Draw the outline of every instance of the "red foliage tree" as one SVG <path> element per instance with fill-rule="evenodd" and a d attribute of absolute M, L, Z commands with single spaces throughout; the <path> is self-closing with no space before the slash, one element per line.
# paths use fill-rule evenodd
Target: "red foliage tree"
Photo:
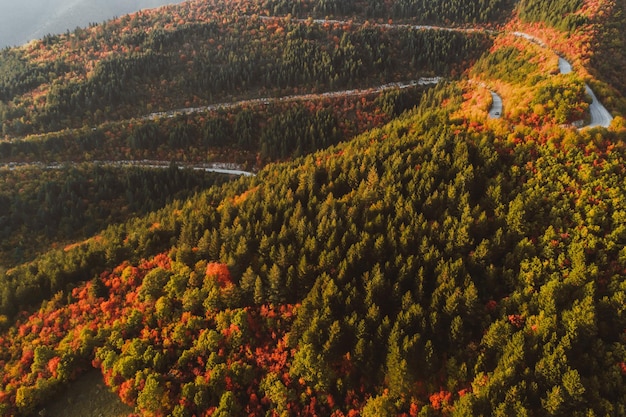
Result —
<path fill-rule="evenodd" d="M 216 262 L 212 262 L 207 265 L 206 272 L 206 277 L 214 277 L 214 278 L 220 286 L 222 288 L 232 285 L 231 275 L 226 264 Z"/>
<path fill-rule="evenodd" d="M 439 391 L 439 392 L 432 394 L 429 398 L 431 404 L 434 409 L 439 410 L 451 403 L 452 395 L 450 392 L 443 390 Z"/>

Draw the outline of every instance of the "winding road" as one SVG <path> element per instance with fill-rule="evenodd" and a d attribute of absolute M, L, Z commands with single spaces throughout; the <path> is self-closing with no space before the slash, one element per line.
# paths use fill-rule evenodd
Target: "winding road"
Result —
<path fill-rule="evenodd" d="M 416 86 L 422 86 L 438 84 L 444 78 L 438 77 L 423 77 L 417 80 L 402 82 L 388 83 L 374 88 L 345 90 L 315 94 L 307 94 L 270 98 L 263 98 L 216 104 L 200 107 L 181 108 L 162 112 L 154 112 L 139 118 L 143 120 L 153 120 L 165 117 L 169 118 L 184 114 L 191 114 L 238 107 L 253 104 L 263 104 L 268 105 L 274 102 L 284 102 L 314 100 L 324 98 L 333 98 L 374 94 L 395 89 L 404 89 Z M 190 169 L 239 176 L 255 176 L 255 173 L 242 170 L 232 164 L 222 163 L 200 164 L 188 164 L 180 162 L 174 162 L 181 169 Z M 100 161 L 82 162 L 106 166 L 153 168 L 164 169 L 170 167 L 170 161 L 132 160 L 120 160 L 118 161 Z M 10 162 L 8 163 L 0 163 L 0 169 L 14 170 L 20 167 L 35 166 L 44 169 L 60 169 L 66 166 L 77 166 L 81 164 L 75 162 L 57 163 L 32 162 L 28 163 Z M 19 139 L 13 139 L 13 143 Z"/>
<path fill-rule="evenodd" d="M 608 127 L 613 119 L 612 115 L 608 111 L 599 101 L 589 86 L 585 84 L 586 91 L 593 100 L 589 107 L 591 118 L 590 124 L 584 127 L 595 127 L 597 126 Z M 366 22 L 372 26 L 393 29 L 402 28 L 420 30 L 431 30 L 454 31 L 469 33 L 475 32 L 498 33 L 490 30 L 475 28 L 461 28 L 434 26 L 429 25 L 385 24 Z M 494 118 L 499 118 L 502 114 L 503 106 L 501 97 L 493 91 L 490 91 L 492 98 L 492 106 L 489 112 L 489 117 Z M 316 24 L 352 24 L 363 25 L 366 23 L 356 23 L 351 21 L 320 19 L 294 19 L 295 21 L 302 22 L 310 21 Z M 523 38 L 544 48 L 550 47 L 541 39 L 529 34 L 520 31 L 516 31 L 511 33 L 515 36 Z M 559 67 L 561 74 L 566 74 L 572 71 L 571 65 L 564 59 L 559 56 Z M 261 20 L 271 20 L 284 19 L 280 17 L 260 16 Z"/>
<path fill-rule="evenodd" d="M 591 97 L 592 101 L 589 106 L 589 110 L 591 115 L 591 120 L 590 124 L 584 127 L 592 128 L 595 127 L 609 127 L 613 119 L 613 117 L 607 109 L 600 103 L 595 94 L 589 86 L 585 83 L 585 88 L 588 95 Z"/>
<path fill-rule="evenodd" d="M 515 31 L 517 32 L 511 32 L 514 36 L 523 38 L 544 48 L 548 48 L 548 45 L 540 39 L 538 38 L 523 32 Z"/>
<path fill-rule="evenodd" d="M 570 63 L 563 58 L 559 56 L 558 61 L 559 70 L 561 74 L 568 74 L 572 72 L 572 67 Z"/>
<path fill-rule="evenodd" d="M 613 117 L 607 109 L 600 103 L 595 94 L 589 86 L 588 84 L 585 84 L 585 90 L 592 100 L 589 106 L 589 110 L 591 117 L 590 124 L 579 129 L 598 127 L 609 127 L 613 119 Z M 570 63 L 563 58 L 559 56 L 559 69 L 561 74 L 567 74 L 573 71 Z"/>
<path fill-rule="evenodd" d="M 199 107 L 193 107 L 176 109 L 162 112 L 155 112 L 141 117 L 141 119 L 152 120 L 165 117 L 173 117 L 177 115 L 201 113 L 211 111 L 235 108 L 247 105 L 263 104 L 268 106 L 270 103 L 281 102 L 304 101 L 326 98 L 334 98 L 354 96 L 360 96 L 378 93 L 394 89 L 404 89 L 416 86 L 421 86 L 437 84 L 444 78 L 440 77 L 423 77 L 419 79 L 403 82 L 388 83 L 377 87 L 366 89 L 360 89 L 344 90 L 314 94 L 293 95 L 281 97 L 252 99 L 233 102 L 220 103 Z"/>
<path fill-rule="evenodd" d="M 589 107 L 591 118 L 590 124 L 579 129 L 595 127 L 609 127 L 613 119 L 613 117 L 597 98 L 595 94 L 591 89 L 588 84 L 585 84 L 585 88 L 588 95 L 591 97 L 592 101 Z M 512 35 L 523 38 L 544 48 L 548 48 L 548 45 L 540 39 L 531 35 L 521 32 L 512 32 Z M 568 74 L 572 72 L 572 67 L 570 63 L 563 58 L 559 56 L 558 61 L 559 70 L 561 74 Z"/>
<path fill-rule="evenodd" d="M 498 94 L 493 91 L 489 90 L 492 98 L 492 103 L 491 107 L 489 111 L 489 117 L 492 118 L 500 118 L 502 114 L 503 110 L 503 104 L 502 99 Z"/>
<path fill-rule="evenodd" d="M 327 98 L 333 98 L 373 94 L 395 89 L 403 89 L 418 86 L 437 84 L 444 78 L 438 77 L 423 77 L 417 80 L 390 83 L 367 89 L 359 89 L 345 90 L 314 94 L 293 95 L 281 97 L 270 97 L 214 104 L 200 107 L 189 107 L 151 113 L 138 118 L 144 120 L 152 120 L 166 117 L 170 118 L 182 114 L 191 114 L 258 104 L 266 105 L 277 102 L 303 101 Z M 316 24 L 368 25 L 391 29 L 403 29 L 455 31 L 470 33 L 475 32 L 498 33 L 491 30 L 476 28 L 459 28 L 424 25 L 414 25 L 385 23 L 357 22 L 338 20 L 314 19 L 291 19 L 301 22 L 311 21 Z M 592 99 L 590 106 L 591 121 L 589 125 L 584 127 L 609 126 L 613 118 L 606 108 L 601 104 L 589 86 L 585 84 L 586 91 Z M 208 164 L 195 165 L 191 164 L 177 163 L 180 169 L 185 168 L 234 175 L 254 176 L 254 173 L 230 167 L 216 166 Z M 166 168 L 170 166 L 170 162 L 160 161 L 100 161 L 95 163 L 111 166 L 132 166 L 156 168 Z M 492 105 L 488 113 L 490 118 L 501 118 L 503 113 L 503 100 L 496 92 L 490 90 Z M 511 32 L 515 36 L 523 38 L 544 48 L 549 48 L 547 44 L 537 37 L 521 32 Z M 565 74 L 572 72 L 572 66 L 560 56 L 558 62 L 560 73 Z M 61 168 L 62 164 L 31 163 L 27 165 L 36 165 L 47 169 Z M 258 16 L 262 20 L 279 20 L 285 17 Z M 0 164 L 0 168 L 5 167 L 13 169 L 23 164 L 10 164 Z"/>
<path fill-rule="evenodd" d="M 396 24 L 390 23 L 378 23 L 369 21 L 365 22 L 358 22 L 350 20 L 320 19 L 289 18 L 293 21 L 301 23 L 311 22 L 320 25 L 330 24 L 335 25 L 348 25 L 363 26 L 367 25 L 371 27 L 376 27 L 390 29 L 403 29 L 426 30 L 435 30 L 455 32 L 473 33 L 475 32 L 496 33 L 496 31 L 480 28 L 447 27 L 443 26 L 425 25 Z M 258 16 L 259 19 L 263 21 L 272 21 L 283 20 L 287 17 L 273 16 Z M 249 15 L 246 17 L 250 18 L 253 17 Z"/>
<path fill-rule="evenodd" d="M 41 162 L 21 163 L 0 163 L 0 169 L 6 169 L 13 170 L 22 167 L 37 167 L 43 169 L 61 169 L 67 167 L 76 167 L 85 164 L 91 164 L 101 166 L 124 168 L 137 167 L 137 168 L 170 169 L 172 162 L 170 161 L 138 160 L 120 160 L 118 161 L 101 161 L 58 163 L 45 163 Z M 180 169 L 187 169 L 231 175 L 240 176 L 255 176 L 256 174 L 252 172 L 239 169 L 236 165 L 224 163 L 194 164 L 190 164 L 179 162 L 173 162 Z"/>

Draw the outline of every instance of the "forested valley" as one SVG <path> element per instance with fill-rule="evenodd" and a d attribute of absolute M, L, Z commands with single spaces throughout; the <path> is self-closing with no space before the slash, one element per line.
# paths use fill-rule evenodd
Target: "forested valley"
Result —
<path fill-rule="evenodd" d="M 624 62 L 624 38 L 617 35 L 626 7 L 615 1 L 465 1 L 198 0 L 135 14 L 0 52 L 0 255 L 0 416 L 46 415 L 60 404 L 76 416 L 66 394 L 86 375 L 94 375 L 137 416 L 626 416 L 626 132 L 624 83 L 614 65 Z M 594 107 L 590 88 L 612 115 L 609 126 L 588 128 Z M 193 168 L 216 165 L 250 171 L 242 176 Z M 499 114 L 490 116 L 495 94 L 504 102 Z M 90 411 L 106 417 L 118 417 L 96 408 Z M 573 71 L 561 70 L 566 59 Z"/>

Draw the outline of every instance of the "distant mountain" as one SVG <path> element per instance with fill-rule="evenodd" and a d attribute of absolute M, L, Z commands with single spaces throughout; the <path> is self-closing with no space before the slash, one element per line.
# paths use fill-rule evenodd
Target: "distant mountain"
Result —
<path fill-rule="evenodd" d="M 143 9 L 157 7 L 169 4 L 180 3 L 184 0 L 112 0 L 108 1 L 72 0 L 26 0 L 18 2 L 7 0 L 0 0 L 0 47 L 20 45 L 34 39 L 40 38 L 48 34 L 55 34 L 94 22 L 98 23 L 111 18 Z"/>

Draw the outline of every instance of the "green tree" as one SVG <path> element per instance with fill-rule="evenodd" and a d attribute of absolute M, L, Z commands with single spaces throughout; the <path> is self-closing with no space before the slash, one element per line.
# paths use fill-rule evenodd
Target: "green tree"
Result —
<path fill-rule="evenodd" d="M 384 394 L 369 398 L 368 400 L 363 408 L 361 415 L 364 417 L 392 417 L 397 415 L 397 411 L 393 400 L 390 396 Z"/>
<path fill-rule="evenodd" d="M 233 417 L 241 415 L 241 408 L 234 393 L 231 391 L 225 391 L 220 398 L 219 405 L 214 414 L 217 417 Z"/>
<path fill-rule="evenodd" d="M 155 374 L 150 374 L 146 379 L 144 387 L 139 393 L 137 399 L 137 407 L 148 415 L 156 415 L 163 410 L 163 403 L 165 391 L 159 376 Z"/>

